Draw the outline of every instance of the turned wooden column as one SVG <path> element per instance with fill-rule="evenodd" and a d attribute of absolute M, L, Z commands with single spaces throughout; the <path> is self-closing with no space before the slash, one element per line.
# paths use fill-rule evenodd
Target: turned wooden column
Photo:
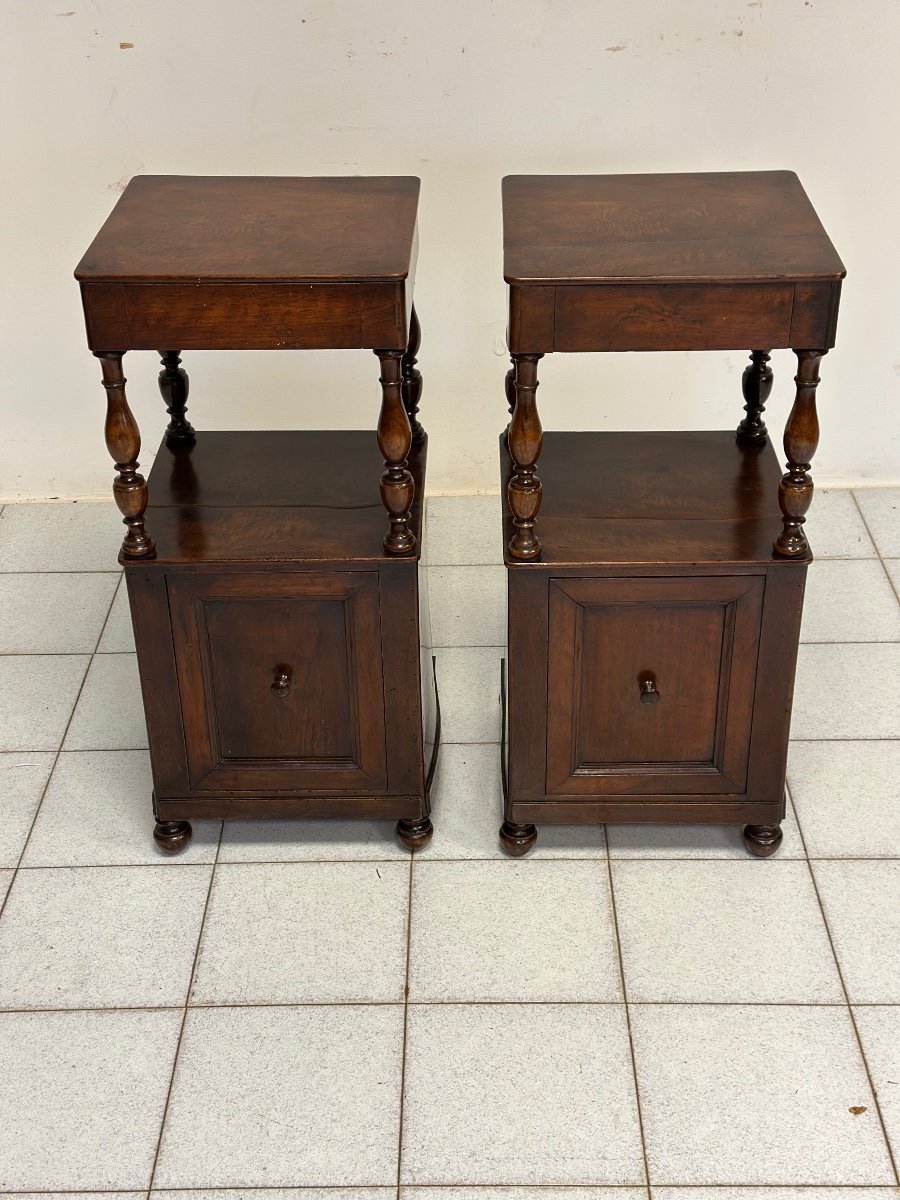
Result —
<path fill-rule="evenodd" d="M 816 390 L 819 383 L 819 365 L 827 350 L 795 350 L 798 360 L 798 372 L 795 377 L 796 395 L 785 430 L 784 443 L 787 470 L 779 485 L 779 502 L 783 516 L 783 529 L 773 547 L 777 554 L 788 557 L 796 557 L 807 553 L 809 549 L 803 526 L 812 499 L 814 487 L 809 471 L 819 438 L 819 427 L 816 406 Z"/>
<path fill-rule="evenodd" d="M 739 425 L 736 432 L 739 441 L 751 444 L 761 444 L 767 440 L 768 432 L 762 416 L 772 389 L 774 376 L 769 366 L 770 352 L 766 350 L 753 350 L 750 356 L 751 362 L 744 370 L 742 377 L 742 392 L 745 402 L 744 406 L 746 415 Z"/>
<path fill-rule="evenodd" d="M 401 387 L 403 404 L 409 419 L 413 443 L 420 444 L 426 433 L 417 416 L 422 387 L 422 375 L 416 367 L 417 357 L 421 342 L 421 330 L 414 305 L 411 310 L 409 339 L 401 361 L 402 383 Z"/>
<path fill-rule="evenodd" d="M 171 419 L 166 429 L 166 442 L 170 445 L 184 445 L 195 442 L 195 430 L 185 416 L 189 389 L 189 381 L 187 373 L 180 365 L 181 361 L 178 350 L 160 351 L 162 367 L 158 377 L 159 388 Z"/>
<path fill-rule="evenodd" d="M 542 496 L 541 484 L 536 472 L 536 464 L 542 448 L 542 428 L 536 405 L 537 375 L 537 364 L 543 354 L 517 354 L 512 356 L 514 367 L 513 389 L 516 399 L 508 432 L 508 445 L 513 464 L 513 474 L 508 485 L 507 493 L 516 531 L 509 544 L 510 553 L 514 558 L 526 560 L 538 557 L 541 552 L 541 544 L 535 532 L 535 519 L 540 507 Z"/>
<path fill-rule="evenodd" d="M 412 436 L 409 418 L 402 397 L 402 361 L 405 351 L 393 350 L 375 350 L 381 365 L 382 402 L 377 431 L 378 446 L 385 461 L 385 469 L 381 478 L 381 496 L 390 521 L 390 529 L 384 540 L 384 546 L 391 554 L 406 554 L 415 547 L 416 539 L 409 527 L 410 510 L 414 495 L 414 480 L 407 467 L 407 460 L 412 444 Z"/>
<path fill-rule="evenodd" d="M 122 544 L 122 553 L 126 558 L 137 559 L 155 555 L 155 545 L 144 525 L 144 515 L 148 501 L 148 492 L 145 478 L 138 472 L 141 441 L 139 428 L 127 402 L 122 362 L 124 351 L 94 351 L 101 364 L 103 380 L 107 395 L 107 412 L 105 426 L 105 438 L 108 451 L 113 459 L 117 473 L 113 485 L 114 498 L 128 530 Z"/>
<path fill-rule="evenodd" d="M 505 377 L 505 391 L 510 417 L 514 413 L 516 400 L 515 383 L 515 361 L 513 358 L 512 364 Z"/>

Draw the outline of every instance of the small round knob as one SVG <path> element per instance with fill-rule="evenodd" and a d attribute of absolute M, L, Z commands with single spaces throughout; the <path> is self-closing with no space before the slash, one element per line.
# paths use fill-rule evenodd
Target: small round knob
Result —
<path fill-rule="evenodd" d="M 277 697 L 282 698 L 288 695 L 290 688 L 290 676 L 288 672 L 283 670 L 278 670 L 270 689 L 273 695 Z"/>
<path fill-rule="evenodd" d="M 656 703 L 660 702 L 660 694 L 656 689 L 656 684 L 654 679 L 650 678 L 645 678 L 639 681 L 640 701 L 645 704 Z"/>

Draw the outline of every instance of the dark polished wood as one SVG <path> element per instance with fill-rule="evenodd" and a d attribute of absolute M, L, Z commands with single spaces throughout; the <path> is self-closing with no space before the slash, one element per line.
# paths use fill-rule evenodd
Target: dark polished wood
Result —
<path fill-rule="evenodd" d="M 809 473 L 811 462 L 817 448 L 819 437 L 819 427 L 816 406 L 816 392 L 819 382 L 819 364 L 826 350 L 797 350 L 798 373 L 795 378 L 796 396 L 785 430 L 784 449 L 787 460 L 787 470 L 781 481 L 779 489 L 779 502 L 783 516 L 783 530 L 775 542 L 774 549 L 780 555 L 791 557 L 805 554 L 809 549 L 803 526 L 813 495 L 813 482 Z"/>
<path fill-rule="evenodd" d="M 431 837 L 429 794 L 439 748 L 439 715 L 430 647 L 422 645 L 417 540 L 421 533 L 427 439 L 416 417 L 421 388 L 418 321 L 412 309 L 418 179 L 295 179 L 142 177 L 132 181 L 78 267 L 89 344 L 101 362 L 108 400 L 107 445 L 116 465 L 115 497 L 128 528 L 120 559 L 125 564 L 154 778 L 155 841 L 167 853 L 177 853 L 190 841 L 190 819 L 306 816 L 379 818 L 399 821 L 398 836 L 409 849 L 420 849 Z M 184 349 L 349 348 L 374 349 L 382 363 L 382 408 L 376 431 L 195 432 L 186 415 L 189 381 L 180 356 Z M 139 432 L 125 397 L 124 351 L 161 347 L 159 388 L 171 420 L 146 483 L 138 472 Z"/>
<path fill-rule="evenodd" d="M 145 479 L 138 471 L 141 440 L 137 423 L 129 406 L 125 391 L 126 380 L 122 365 L 123 352 L 95 352 L 95 356 L 100 360 L 104 387 L 107 395 L 107 410 L 105 426 L 105 437 L 107 449 L 113 459 L 117 473 L 113 485 L 114 498 L 127 529 L 120 553 L 127 559 L 146 558 L 155 554 L 154 541 L 145 529 L 144 516 L 148 501 L 148 492 Z"/>
<path fill-rule="evenodd" d="M 433 835 L 433 826 L 431 820 L 427 817 L 415 821 L 399 820 L 396 826 L 396 834 L 399 842 L 407 849 L 414 852 L 423 848 L 429 844 Z"/>
<path fill-rule="evenodd" d="M 402 398 L 410 423 L 413 443 L 421 442 L 424 435 L 424 429 L 417 417 L 423 384 L 421 372 L 417 368 L 417 358 L 421 341 L 421 332 L 417 314 L 414 305 L 411 309 L 409 340 L 401 361 L 402 387 Z"/>
<path fill-rule="evenodd" d="M 509 821 L 504 821 L 500 828 L 499 837 L 501 844 L 508 854 L 514 857 L 520 857 L 524 855 L 535 845 L 537 838 L 537 828 L 532 824 L 519 824 Z"/>
<path fill-rule="evenodd" d="M 756 825 L 750 824 L 743 829 L 743 837 L 744 845 L 750 853 L 757 857 L 765 858 L 774 854 L 781 844 L 784 836 L 779 825 Z"/>
<path fill-rule="evenodd" d="M 509 552 L 517 559 L 526 560 L 536 558 L 541 553 L 541 543 L 535 533 L 535 519 L 541 506 L 542 486 L 536 472 L 536 464 L 542 449 L 542 429 L 536 403 L 537 377 L 537 363 L 542 355 L 513 355 L 514 368 L 513 387 L 515 402 L 507 436 L 508 447 L 513 464 L 513 471 L 507 487 L 507 492 L 514 530 L 509 542 Z"/>
<path fill-rule="evenodd" d="M 182 852 L 190 842 L 192 835 L 192 828 L 189 822 L 182 820 L 174 821 L 156 821 L 153 832 L 153 837 L 156 844 L 163 853 L 172 855 Z"/>
<path fill-rule="evenodd" d="M 195 430 L 186 417 L 187 400 L 189 392 L 189 379 L 186 371 L 181 365 L 181 359 L 177 350 L 160 351 L 162 367 L 158 377 L 160 391 L 171 419 L 166 430 L 166 439 L 168 443 L 192 443 L 195 438 Z"/>
<path fill-rule="evenodd" d="M 765 442 L 768 436 L 768 432 L 762 416 L 773 386 L 774 379 L 773 370 L 769 367 L 770 353 L 764 350 L 755 350 L 751 352 L 751 361 L 742 374 L 742 392 L 745 402 L 744 406 L 746 415 L 739 425 L 736 432 L 739 440 L 746 443 L 757 444 Z"/>
<path fill-rule="evenodd" d="M 747 850 L 763 857 L 779 845 L 790 714 L 806 569 L 811 557 L 802 527 L 813 491 L 809 468 L 818 438 L 814 401 L 820 358 L 834 342 L 843 266 L 795 175 L 787 171 L 627 176 L 518 176 L 504 180 L 505 277 L 510 286 L 509 346 L 514 366 L 505 383 L 514 418 L 501 441 L 501 482 L 510 500 L 503 519 L 510 603 L 503 845 L 512 853 L 526 853 L 535 823 L 626 821 L 720 822 L 744 825 Z M 542 435 L 534 398 L 537 360 L 548 352 L 737 349 L 757 345 L 741 382 L 746 415 L 734 433 L 549 433 Z M 797 395 L 785 434 L 786 473 L 782 475 L 762 417 L 773 387 L 771 347 L 793 347 L 798 355 Z"/>
<path fill-rule="evenodd" d="M 408 458 L 412 445 L 412 435 L 409 418 L 403 400 L 401 365 L 403 355 L 396 350 L 375 351 L 381 365 L 382 404 L 378 425 L 378 444 L 385 461 L 385 469 L 381 477 L 381 497 L 389 519 L 390 529 L 384 539 L 384 546 L 391 554 L 406 554 L 415 548 L 416 540 L 408 525 L 414 494 L 414 480 L 408 468 Z"/>

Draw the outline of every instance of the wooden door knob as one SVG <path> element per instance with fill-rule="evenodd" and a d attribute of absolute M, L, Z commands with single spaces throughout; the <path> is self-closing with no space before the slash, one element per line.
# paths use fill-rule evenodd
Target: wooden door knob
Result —
<path fill-rule="evenodd" d="M 282 670 L 277 672 L 270 689 L 273 695 L 280 698 L 287 696 L 290 690 L 290 676 L 288 672 Z"/>
<path fill-rule="evenodd" d="M 651 678 L 646 678 L 639 681 L 640 701 L 645 704 L 656 703 L 660 702 L 660 693 L 657 691 L 655 681 Z"/>

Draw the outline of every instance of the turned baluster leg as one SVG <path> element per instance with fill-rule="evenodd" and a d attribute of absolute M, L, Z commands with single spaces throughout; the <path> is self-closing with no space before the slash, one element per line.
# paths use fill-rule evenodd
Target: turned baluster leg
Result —
<path fill-rule="evenodd" d="M 413 852 L 423 849 L 431 841 L 433 834 L 433 826 L 429 816 L 410 820 L 402 819 L 397 822 L 396 829 L 396 834 L 399 841 L 405 848 Z"/>
<path fill-rule="evenodd" d="M 114 462 L 117 473 L 113 485 L 114 498 L 128 529 L 121 548 L 124 557 L 136 559 L 155 555 L 155 545 L 144 525 L 144 515 L 148 501 L 148 492 L 145 479 L 138 471 L 139 463 L 137 459 L 141 444 L 139 429 L 127 402 L 122 361 L 124 352 L 94 352 L 101 364 L 104 388 L 107 394 L 107 412 L 105 426 L 106 446 Z"/>
<path fill-rule="evenodd" d="M 409 340 L 401 361 L 402 385 L 402 400 L 410 422 L 413 443 L 418 444 L 425 438 L 425 432 L 417 416 L 422 387 L 422 375 L 416 367 L 418 353 L 421 341 L 421 331 L 415 307 L 411 308 Z"/>
<path fill-rule="evenodd" d="M 524 855 L 530 850 L 537 840 L 537 830 L 534 824 L 520 824 L 505 819 L 500 828 L 499 837 L 502 846 L 507 853 L 514 857 L 520 857 Z"/>
<path fill-rule="evenodd" d="M 743 828 L 743 841 L 746 849 L 755 856 L 760 858 L 769 857 L 777 851 L 783 839 L 783 834 L 779 824 L 772 825 L 748 825 Z"/>
<path fill-rule="evenodd" d="M 512 419 L 508 432 L 508 446 L 514 466 L 507 492 L 516 532 L 509 543 L 510 554 L 516 559 L 531 559 L 541 554 L 541 544 L 535 532 L 535 519 L 540 507 L 542 495 L 541 483 L 536 473 L 536 464 L 542 448 L 542 429 L 536 405 L 537 375 L 537 363 L 543 355 L 539 354 L 513 355 L 514 372 L 513 387 L 515 401 Z"/>
<path fill-rule="evenodd" d="M 158 380 L 159 388 L 171 419 L 166 430 L 166 441 L 168 445 L 191 444 L 195 441 L 195 430 L 185 416 L 189 389 L 188 373 L 180 366 L 181 361 L 178 350 L 159 351 L 163 369 L 159 372 Z"/>
<path fill-rule="evenodd" d="M 795 350 L 798 360 L 798 373 L 795 378 L 796 396 L 785 430 L 784 443 L 787 470 L 781 481 L 779 489 L 779 502 L 783 516 L 783 529 L 774 545 L 775 553 L 792 558 L 805 554 L 809 549 L 803 526 L 813 495 L 813 481 L 808 471 L 818 443 L 819 431 L 815 397 L 819 379 L 819 365 L 827 350 Z"/>
<path fill-rule="evenodd" d="M 773 385 L 773 372 L 769 366 L 770 352 L 765 350 L 753 350 L 750 356 L 751 362 L 744 370 L 742 377 L 742 390 L 746 415 L 737 428 L 737 437 L 739 441 L 752 444 L 761 444 L 767 440 L 768 432 L 762 416 Z"/>
<path fill-rule="evenodd" d="M 513 358 L 512 364 L 505 377 L 505 393 L 510 417 L 514 413 L 516 402 L 515 379 L 515 361 Z"/>
<path fill-rule="evenodd" d="M 385 470 L 381 478 L 381 496 L 390 521 L 390 529 L 384 540 L 385 548 L 391 553 L 398 554 L 407 553 L 415 547 L 416 539 L 409 527 L 410 510 L 414 495 L 414 480 L 406 465 L 412 442 L 410 422 L 402 398 L 401 362 L 404 352 L 392 350 L 375 350 L 381 366 L 382 403 L 377 431 L 378 445 L 385 462 Z"/>

